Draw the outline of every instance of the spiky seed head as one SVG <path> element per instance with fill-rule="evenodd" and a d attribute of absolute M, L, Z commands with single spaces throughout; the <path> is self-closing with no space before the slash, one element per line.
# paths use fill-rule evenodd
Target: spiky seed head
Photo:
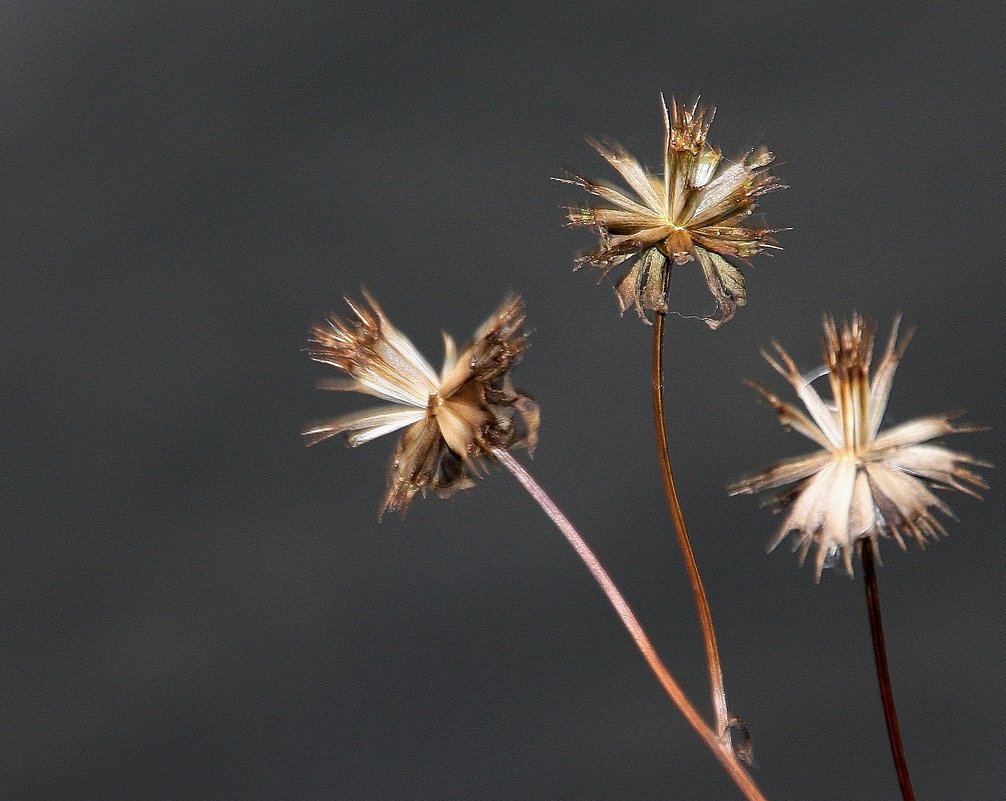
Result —
<path fill-rule="evenodd" d="M 767 170 L 774 157 L 766 148 L 751 150 L 736 162 L 723 164 L 721 151 L 707 144 L 707 136 L 715 111 L 697 103 L 687 106 L 672 98 L 670 110 L 661 98 L 664 127 L 664 175 L 652 175 L 620 145 L 588 140 L 629 186 L 632 193 L 572 172 L 564 179 L 611 205 L 569 208 L 567 212 L 568 225 L 595 227 L 601 241 L 597 249 L 578 258 L 578 265 L 589 264 L 599 267 L 603 276 L 615 266 L 630 265 L 615 284 L 621 312 L 634 305 L 641 319 L 647 322 L 646 311 L 666 312 L 669 276 L 672 265 L 697 262 L 718 309 L 704 320 L 713 330 L 729 320 L 746 301 L 745 278 L 738 267 L 763 250 L 779 247 L 772 235 L 780 230 L 748 226 L 742 222 L 753 213 L 758 197 L 783 186 Z"/>
<path fill-rule="evenodd" d="M 807 414 L 757 383 L 750 384 L 774 407 L 783 426 L 794 429 L 821 446 L 819 451 L 783 461 L 729 486 L 729 494 L 748 494 L 789 485 L 789 489 L 775 499 L 774 508 L 787 514 L 769 546 L 770 551 L 791 533 L 802 562 L 812 546 L 816 546 L 815 573 L 818 581 L 824 568 L 839 558 L 851 576 L 854 550 L 865 545 L 876 551 L 880 537 L 891 537 L 904 549 L 907 536 L 922 546 L 946 532 L 933 510 L 952 516 L 950 508 L 932 490 L 955 489 L 976 497 L 988 484 L 970 468 L 992 466 L 972 456 L 931 442 L 944 435 L 977 431 L 985 427 L 955 422 L 958 414 L 945 413 L 920 418 L 880 431 L 895 373 L 911 335 L 898 338 L 900 316 L 894 320 L 890 336 L 875 368 L 871 370 L 877 328 L 857 314 L 840 326 L 829 316 L 824 317 L 823 357 L 831 393 L 830 403 L 825 401 L 778 342 L 773 344 L 774 353 L 762 352 L 768 363 L 788 381 L 805 407 Z"/>
<path fill-rule="evenodd" d="M 512 295 L 482 324 L 459 354 L 453 339 L 444 333 L 445 359 L 438 374 L 408 339 L 392 324 L 376 301 L 364 291 L 365 304 L 346 300 L 355 318 L 349 320 L 333 315 L 325 323 L 313 325 L 306 350 L 315 361 L 335 367 L 349 378 L 319 380 L 319 388 L 363 393 L 381 398 L 386 404 L 311 423 L 303 432 L 307 446 L 341 434 L 352 447 L 404 428 L 388 469 L 388 487 L 380 511 L 404 511 L 417 493 L 431 489 L 443 498 L 474 484 L 474 478 L 484 472 L 481 461 L 493 449 L 522 444 L 533 450 L 537 440 L 539 413 L 535 400 L 513 388 L 508 373 L 524 351 L 528 340 L 523 332 L 524 306 L 520 296 Z"/>

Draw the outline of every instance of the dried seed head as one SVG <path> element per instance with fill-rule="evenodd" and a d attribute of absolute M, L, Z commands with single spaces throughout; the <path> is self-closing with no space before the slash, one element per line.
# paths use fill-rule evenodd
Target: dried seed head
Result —
<path fill-rule="evenodd" d="M 473 478 L 483 472 L 481 461 L 491 450 L 520 444 L 535 448 L 539 418 L 537 403 L 513 388 L 507 373 L 525 349 L 523 301 L 517 296 L 509 296 L 459 353 L 452 338 L 445 334 L 445 361 L 438 375 L 413 345 L 388 319 L 376 302 L 364 292 L 368 306 L 347 301 L 356 319 L 348 321 L 336 316 L 313 326 L 306 350 L 314 360 L 335 367 L 350 376 L 348 380 L 328 379 L 319 382 L 319 388 L 363 393 L 379 397 L 389 403 L 310 424 L 303 433 L 308 446 L 342 433 L 352 447 L 405 427 L 389 467 L 388 488 L 380 511 L 404 511 L 415 495 L 430 488 L 443 498 L 473 485 Z"/>
<path fill-rule="evenodd" d="M 906 534 L 922 545 L 946 532 L 931 510 L 950 516 L 952 511 L 931 489 L 956 489 L 975 497 L 988 486 L 970 467 L 991 465 L 972 456 L 929 442 L 942 435 L 983 430 L 982 426 L 957 424 L 955 414 L 941 414 L 917 419 L 880 431 L 898 364 L 911 334 L 898 341 L 899 318 L 895 319 L 887 346 L 871 374 L 876 328 L 856 314 L 839 328 L 831 317 L 824 317 L 823 354 L 831 391 L 831 403 L 826 403 L 780 345 L 774 343 L 774 354 L 762 353 L 771 366 L 792 385 L 808 414 L 757 384 L 751 383 L 775 409 L 784 426 L 795 429 L 822 447 L 815 453 L 783 461 L 729 486 L 729 494 L 748 494 L 793 484 L 775 500 L 774 509 L 788 511 L 784 521 L 768 548 L 773 549 L 791 532 L 802 561 L 813 544 L 817 547 L 815 566 L 818 581 L 823 569 L 839 557 L 851 576 L 853 551 L 865 541 L 875 550 L 880 537 L 891 537 L 904 549 Z"/>
<path fill-rule="evenodd" d="M 737 265 L 765 249 L 779 247 L 771 235 L 781 229 L 755 228 L 741 224 L 754 211 L 758 197 L 782 186 L 766 169 L 774 157 L 767 149 L 751 150 L 738 162 L 721 167 L 722 153 L 705 142 L 715 111 L 699 105 L 685 106 L 672 99 L 670 112 L 661 98 L 665 133 L 663 177 L 652 175 L 634 158 L 617 144 L 590 143 L 622 177 L 635 195 L 571 172 L 566 180 L 612 205 L 570 208 L 566 217 L 570 226 L 593 226 L 601 236 L 598 249 L 577 259 L 579 264 L 588 263 L 599 267 L 603 275 L 617 265 L 631 265 L 615 285 L 622 313 L 632 304 L 645 322 L 645 311 L 667 311 L 666 293 L 671 265 L 697 261 L 718 309 L 705 322 L 714 329 L 732 318 L 737 308 L 747 303 L 744 278 Z"/>

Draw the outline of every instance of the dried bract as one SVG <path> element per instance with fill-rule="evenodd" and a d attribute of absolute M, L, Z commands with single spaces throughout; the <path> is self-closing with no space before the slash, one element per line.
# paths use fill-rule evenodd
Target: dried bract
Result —
<path fill-rule="evenodd" d="M 767 169 L 774 156 L 764 148 L 749 151 L 740 161 L 721 167 L 722 153 L 705 142 L 715 111 L 695 104 L 689 108 L 672 99 L 670 113 L 661 97 L 665 133 L 663 177 L 652 175 L 620 145 L 589 142 L 622 177 L 636 196 L 572 172 L 566 180 L 609 203 L 612 207 L 576 207 L 568 210 L 569 225 L 596 227 L 601 239 L 598 249 L 577 259 L 601 268 L 602 276 L 615 266 L 628 262 L 632 264 L 615 285 L 622 313 L 632 304 L 645 322 L 645 310 L 665 312 L 670 265 L 696 261 L 703 271 L 705 281 L 717 305 L 717 312 L 705 320 L 713 330 L 732 318 L 738 307 L 746 303 L 745 279 L 736 263 L 749 264 L 748 258 L 767 248 L 779 248 L 771 234 L 781 229 L 747 227 L 741 222 L 753 212 L 758 197 L 781 186 Z"/>
<path fill-rule="evenodd" d="M 341 433 L 352 447 L 405 427 L 389 466 L 388 487 L 380 512 L 404 510 L 416 495 L 430 487 L 442 498 L 473 485 L 473 478 L 483 472 L 481 459 L 493 449 L 522 444 L 533 450 L 537 440 L 538 406 L 531 398 L 514 389 L 507 373 L 526 348 L 523 301 L 517 296 L 508 297 L 458 354 L 453 338 L 444 333 L 445 359 L 439 375 L 413 345 L 390 321 L 375 301 L 364 292 L 368 306 L 347 301 L 356 319 L 347 321 L 336 316 L 313 326 L 306 350 L 314 360 L 345 372 L 350 378 L 319 380 L 318 388 L 371 394 L 389 403 L 313 423 L 302 432 L 309 446 Z"/>
<path fill-rule="evenodd" d="M 784 522 L 769 545 L 769 551 L 793 531 L 795 550 L 799 549 L 802 563 L 812 544 L 816 544 L 816 577 L 840 555 L 847 572 L 852 576 L 852 555 L 863 539 L 876 551 L 879 536 L 892 537 L 904 550 L 906 534 L 922 545 L 946 532 L 931 510 L 952 516 L 950 508 L 930 490 L 952 488 L 976 497 L 988 485 L 969 467 L 990 465 L 969 455 L 929 442 L 942 435 L 982 430 L 986 427 L 954 423 L 957 414 L 939 414 L 920 418 L 880 431 L 896 370 L 911 334 L 898 341 L 899 317 L 895 321 L 886 347 L 871 375 L 876 328 L 857 315 L 839 329 L 831 317 L 824 318 L 823 353 L 833 401 L 826 403 L 780 345 L 774 342 L 775 356 L 762 351 L 767 362 L 789 382 L 806 408 L 807 414 L 756 383 L 751 383 L 775 409 L 783 426 L 797 430 L 823 448 L 809 455 L 785 460 L 729 487 L 730 494 L 745 494 L 795 484 L 775 501 L 776 511 L 787 509 Z"/>

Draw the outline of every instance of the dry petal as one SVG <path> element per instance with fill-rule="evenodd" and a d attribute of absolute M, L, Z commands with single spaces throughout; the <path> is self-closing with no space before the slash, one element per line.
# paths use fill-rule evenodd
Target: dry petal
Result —
<path fill-rule="evenodd" d="M 748 494 L 791 484 L 795 486 L 775 500 L 776 510 L 787 509 L 786 519 L 769 545 L 770 550 L 791 533 L 802 558 L 816 545 L 815 571 L 818 581 L 824 568 L 839 556 L 851 576 L 853 552 L 865 541 L 875 550 L 880 537 L 891 537 L 903 548 L 905 534 L 922 544 L 945 533 L 933 510 L 952 517 L 950 507 L 931 490 L 956 489 L 976 497 L 988 486 L 970 467 L 991 467 L 989 463 L 929 441 L 942 435 L 975 431 L 984 427 L 954 423 L 955 413 L 918 418 L 879 433 L 896 369 L 909 338 L 898 339 L 900 317 L 895 319 L 886 348 L 871 375 L 876 328 L 857 314 L 840 328 L 831 317 L 824 318 L 823 354 L 832 395 L 829 403 L 822 399 L 782 347 L 775 343 L 775 356 L 762 352 L 768 362 L 790 383 L 808 410 L 809 417 L 759 385 L 751 384 L 775 407 L 781 422 L 806 436 L 823 448 L 815 453 L 783 461 L 728 487 L 731 494 Z"/>
<path fill-rule="evenodd" d="M 459 353 L 452 338 L 444 334 L 445 361 L 438 375 L 413 345 L 391 322 L 373 299 L 365 294 L 367 305 L 347 301 L 356 318 L 350 322 L 333 315 L 325 324 L 314 325 L 306 350 L 314 360 L 346 372 L 348 379 L 324 379 L 318 383 L 322 389 L 360 392 L 391 401 L 384 406 L 357 411 L 309 425 L 302 431 L 308 446 L 340 434 L 355 446 L 405 427 L 388 469 L 388 488 L 380 511 L 404 511 L 415 496 L 430 488 L 443 498 L 474 484 L 474 477 L 484 472 L 480 460 L 494 448 L 506 448 L 521 444 L 534 448 L 540 418 L 535 400 L 513 388 L 508 373 L 526 348 L 523 303 L 517 295 L 508 297 Z"/>
<path fill-rule="evenodd" d="M 664 176 L 652 175 L 620 145 L 587 140 L 618 173 L 632 193 L 570 172 L 565 180 L 612 205 L 607 207 L 573 207 L 566 212 L 569 225 L 595 227 L 601 240 L 598 249 L 578 258 L 578 263 L 591 263 L 603 273 L 627 261 L 630 265 L 615 284 L 621 312 L 634 305 L 643 320 L 647 311 L 667 312 L 668 273 L 673 265 L 698 261 L 718 310 L 705 321 L 714 329 L 731 319 L 738 308 L 746 303 L 745 281 L 738 265 L 765 249 L 779 247 L 771 235 L 779 229 L 753 228 L 740 223 L 752 213 L 760 196 L 783 186 L 766 170 L 774 156 L 765 148 L 750 152 L 739 161 L 722 166 L 720 151 L 705 142 L 715 111 L 698 105 L 685 106 L 672 99 L 670 112 L 661 98 L 665 129 Z"/>

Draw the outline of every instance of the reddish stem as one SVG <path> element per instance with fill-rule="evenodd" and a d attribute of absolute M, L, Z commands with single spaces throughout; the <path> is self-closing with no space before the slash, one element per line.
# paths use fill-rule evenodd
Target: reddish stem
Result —
<path fill-rule="evenodd" d="M 517 460 L 504 449 L 493 449 L 492 453 L 514 476 L 561 531 L 598 583 L 650 667 L 670 697 L 691 725 L 711 750 L 749 801 L 767 801 L 750 775 L 740 763 L 731 746 L 720 738 L 704 720 L 660 659 L 637 617 L 596 556 L 571 523 L 542 488 Z"/>
<path fill-rule="evenodd" d="M 651 372 L 652 398 L 657 443 L 665 491 L 678 539 L 692 587 L 705 644 L 712 699 L 718 733 L 725 744 L 730 744 L 729 728 L 730 720 L 726 699 L 722 668 L 710 608 L 696 560 L 691 545 L 677 492 L 669 456 L 665 421 L 663 371 L 663 348 L 666 312 L 657 311 L 655 318 Z"/>
<path fill-rule="evenodd" d="M 891 750 L 903 799 L 907 801 L 916 801 L 909 773 L 896 710 L 886 651 L 882 622 L 878 583 L 874 560 L 873 543 L 865 540 L 861 545 L 861 550 L 868 610 L 876 670 Z"/>

